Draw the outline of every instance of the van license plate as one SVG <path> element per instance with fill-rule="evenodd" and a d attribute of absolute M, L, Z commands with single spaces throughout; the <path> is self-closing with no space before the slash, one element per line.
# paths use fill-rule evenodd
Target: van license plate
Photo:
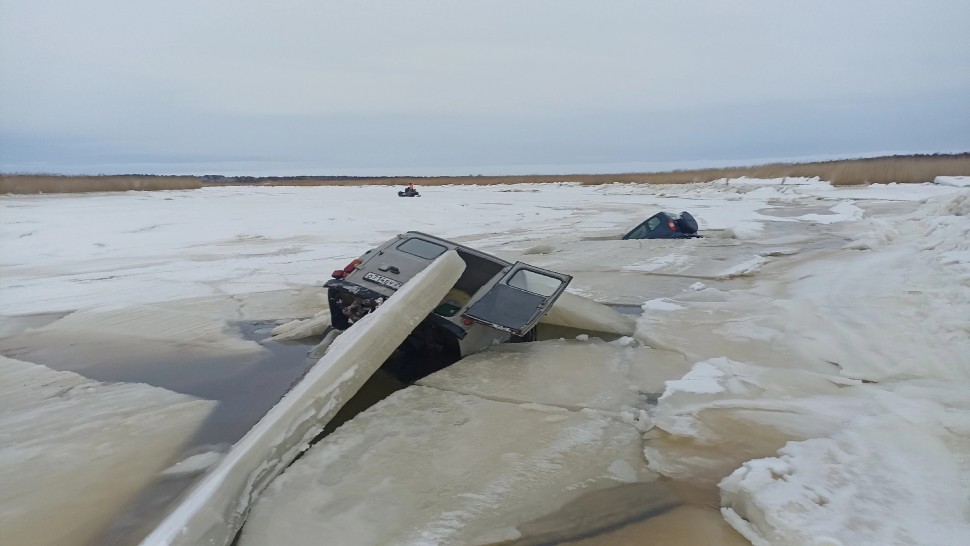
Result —
<path fill-rule="evenodd" d="M 396 290 L 402 287 L 402 283 L 396 280 L 380 275 L 370 272 L 369 272 L 364 275 L 364 279 L 375 283 L 383 285 Z"/>

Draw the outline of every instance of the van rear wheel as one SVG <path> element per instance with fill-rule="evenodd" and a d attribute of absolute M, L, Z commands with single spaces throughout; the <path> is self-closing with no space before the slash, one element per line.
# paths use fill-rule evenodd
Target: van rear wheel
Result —
<path fill-rule="evenodd" d="M 341 307 L 338 290 L 329 287 L 328 292 L 328 301 L 331 317 L 331 325 L 337 330 L 343 331 L 350 327 L 350 323 L 348 317 L 342 312 Z"/>

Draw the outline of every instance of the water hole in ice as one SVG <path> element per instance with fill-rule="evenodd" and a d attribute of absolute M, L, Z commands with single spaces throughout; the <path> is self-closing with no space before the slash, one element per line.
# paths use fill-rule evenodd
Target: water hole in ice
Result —
<path fill-rule="evenodd" d="M 179 460 L 212 454 L 218 457 L 251 428 L 319 359 L 312 349 L 321 337 L 284 342 L 269 339 L 275 321 L 235 322 L 239 338 L 258 343 L 264 350 L 253 355 L 225 355 L 175 346 L 141 352 L 132 340 L 82 339 L 76 337 L 60 341 L 47 336 L 33 344 L 21 336 L 17 344 L 0 345 L 1 352 L 56 369 L 74 371 L 92 379 L 108 382 L 140 382 L 220 402 L 215 410 L 183 448 Z M 699 540 L 712 544 L 731 544 L 732 530 L 724 524 L 716 510 L 716 501 L 693 502 L 679 497 L 674 500 L 666 485 L 635 484 L 611 489 L 587 499 L 582 498 L 522 529 L 523 537 L 513 544 L 538 544 L 535 539 L 550 536 L 540 529 L 551 527 L 561 540 L 586 544 L 632 544 L 644 533 L 659 533 L 670 538 L 672 544 L 691 544 Z M 192 471 L 161 475 L 136 498 L 123 513 L 119 514 L 101 538 L 107 543 L 132 543 L 150 531 L 175 500 L 205 472 L 206 464 Z M 394 392 L 405 387 L 419 377 L 399 378 L 383 369 L 378 371 L 330 422 L 321 437 Z M 574 337 L 578 330 L 542 324 L 537 330 L 537 340 Z M 599 516 L 578 526 L 569 512 L 579 509 Z M 630 497 L 653 499 L 663 505 L 661 510 L 646 510 L 649 506 Z M 612 306 L 628 316 L 642 313 L 640 306 Z M 695 524 L 680 525 L 685 520 Z"/>
<path fill-rule="evenodd" d="M 173 462 L 203 457 L 218 459 L 258 421 L 310 368 L 318 359 L 310 354 L 319 338 L 280 342 L 269 339 L 270 331 L 277 324 L 271 320 L 234 323 L 239 338 L 259 343 L 263 350 L 250 353 L 221 353 L 216 350 L 141 339 L 91 335 L 87 337 L 59 332 L 45 332 L 41 335 L 20 334 L 0 339 L 0 354 L 60 371 L 71 371 L 93 380 L 109 383 L 142 383 L 218 402 L 214 410 L 179 450 Z M 197 469 L 161 474 L 131 502 L 125 511 L 117 516 L 101 538 L 106 543 L 125 544 L 134 542 L 151 530 L 174 500 L 188 488 L 210 465 L 202 464 Z"/>

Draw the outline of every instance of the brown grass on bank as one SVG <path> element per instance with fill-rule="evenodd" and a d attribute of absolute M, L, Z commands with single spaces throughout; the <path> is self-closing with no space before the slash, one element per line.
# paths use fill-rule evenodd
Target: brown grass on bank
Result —
<path fill-rule="evenodd" d="M 327 185 L 353 186 L 364 185 L 406 185 L 413 182 L 416 186 L 434 186 L 458 184 L 483 185 L 532 183 L 577 182 L 588 185 L 615 183 L 676 184 L 706 182 L 727 178 L 751 178 L 818 177 L 835 185 L 858 185 L 870 183 L 913 183 L 932 182 L 936 176 L 970 176 L 970 153 L 945 155 L 940 154 L 899 156 L 792 164 L 771 164 L 747 167 L 703 169 L 653 173 L 494 176 L 424 177 L 349 177 L 345 178 L 331 177 L 320 178 L 308 177 L 268 177 L 247 179 L 245 183 L 260 185 L 306 186 Z M 235 183 L 231 178 L 222 182 L 206 181 L 206 185 L 223 185 Z"/>
<path fill-rule="evenodd" d="M 17 194 L 93 192 L 134 190 L 141 191 L 197 189 L 202 187 L 201 178 L 185 176 L 146 176 L 130 175 L 108 176 L 12 175 L 0 175 L 0 194 L 12 193 Z"/>
<path fill-rule="evenodd" d="M 44 175 L 0 175 L 0 194 L 179 189 L 195 189 L 204 186 L 247 185 L 276 186 L 315 186 L 326 185 L 345 186 L 378 185 L 403 186 L 410 183 L 420 186 L 577 182 L 589 185 L 616 183 L 671 184 L 706 182 L 720 179 L 745 177 L 766 179 L 790 177 L 818 177 L 835 185 L 856 185 L 870 183 L 914 183 L 931 182 L 938 176 L 970 176 L 970 153 L 954 154 L 912 155 L 802 163 L 781 163 L 746 167 L 701 169 L 653 173 L 493 176 L 423 177 L 231 177 L 209 176 L 200 177 L 182 176 L 66 176 Z"/>
<path fill-rule="evenodd" d="M 749 167 L 713 169 L 647 174 L 644 181 L 652 184 L 698 182 L 705 182 L 726 178 L 738 178 L 742 177 L 768 179 L 790 177 L 818 177 L 835 185 L 858 185 L 870 183 L 916 183 L 931 182 L 938 176 L 951 176 L 970 175 L 970 153 L 963 154 L 898 156 L 792 164 L 771 164 Z"/>

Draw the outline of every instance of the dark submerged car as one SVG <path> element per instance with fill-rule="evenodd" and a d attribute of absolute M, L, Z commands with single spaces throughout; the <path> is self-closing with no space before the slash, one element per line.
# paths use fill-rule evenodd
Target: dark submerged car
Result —
<path fill-rule="evenodd" d="M 661 212 L 652 216 L 623 236 L 622 240 L 639 239 L 652 239 L 665 238 L 670 239 L 693 238 L 702 237 L 697 233 L 698 225 L 695 219 L 687 211 L 678 214 L 666 212 Z"/>

